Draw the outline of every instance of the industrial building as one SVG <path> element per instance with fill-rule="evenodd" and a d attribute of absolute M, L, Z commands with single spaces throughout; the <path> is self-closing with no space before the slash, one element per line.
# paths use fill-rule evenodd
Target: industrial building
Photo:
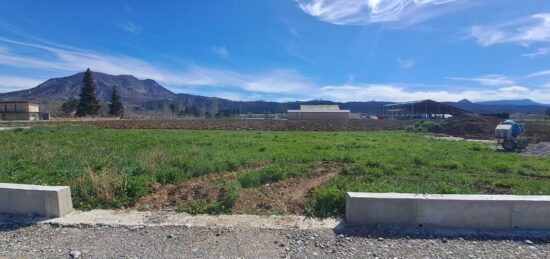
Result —
<path fill-rule="evenodd" d="M 0 102 L 0 120 L 39 120 L 40 116 L 39 112 L 40 112 L 38 103 L 28 102 Z"/>
<path fill-rule="evenodd" d="M 431 100 L 423 100 L 419 101 L 390 104 L 385 105 L 379 109 L 378 114 L 379 116 L 399 118 L 417 118 L 430 119 L 445 118 L 467 114 L 471 113 L 471 112 L 443 103 L 438 102 Z"/>
<path fill-rule="evenodd" d="M 287 118 L 291 120 L 346 120 L 350 118 L 350 110 L 340 110 L 339 105 L 301 105 L 299 110 L 288 110 Z"/>

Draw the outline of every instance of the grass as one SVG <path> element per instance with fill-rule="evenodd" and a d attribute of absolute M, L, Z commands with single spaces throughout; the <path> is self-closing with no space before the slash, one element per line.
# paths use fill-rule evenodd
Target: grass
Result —
<path fill-rule="evenodd" d="M 236 200 L 239 188 L 250 188 L 284 179 L 302 173 L 308 173 L 318 161 L 331 161 L 344 163 L 339 175 L 313 193 L 309 206 L 309 213 L 318 217 L 343 214 L 344 191 L 428 193 L 497 193 L 550 195 L 550 159 L 521 156 L 517 154 L 496 152 L 487 144 L 429 139 L 422 133 L 400 131 L 384 132 L 275 132 L 219 131 L 145 130 L 113 130 L 82 126 L 45 126 L 22 130 L 0 131 L 0 182 L 7 182 L 49 185 L 68 185 L 72 187 L 74 205 L 80 209 L 128 207 L 147 194 L 149 183 L 177 184 L 204 174 L 233 171 L 244 165 L 265 164 L 263 168 L 241 174 L 230 187 L 226 197 L 215 204 L 193 204 L 179 210 L 197 213 L 228 213 Z"/>

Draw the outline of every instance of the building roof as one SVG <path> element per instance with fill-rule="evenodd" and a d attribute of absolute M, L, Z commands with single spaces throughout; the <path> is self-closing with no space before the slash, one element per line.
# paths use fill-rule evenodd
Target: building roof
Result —
<path fill-rule="evenodd" d="M 22 104 L 20 103 L 29 104 L 35 104 L 39 105 L 41 103 L 29 101 L 0 101 L 0 104 Z"/>
<path fill-rule="evenodd" d="M 388 112 L 411 112 L 422 113 L 443 114 L 441 113 L 447 114 L 458 115 L 472 113 L 457 107 L 451 105 L 427 99 L 425 100 L 415 101 L 399 103 L 389 104 L 383 106 L 384 110 Z"/>
<path fill-rule="evenodd" d="M 328 113 L 348 113 L 351 111 L 349 110 L 340 110 L 339 106 L 337 105 L 301 105 L 299 110 L 288 110 L 288 112 L 300 112 L 305 113 L 310 112 L 315 113 L 319 112 Z"/>

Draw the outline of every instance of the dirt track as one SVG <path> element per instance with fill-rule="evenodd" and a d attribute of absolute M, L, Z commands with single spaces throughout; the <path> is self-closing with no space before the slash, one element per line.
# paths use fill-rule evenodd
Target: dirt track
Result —
<path fill-rule="evenodd" d="M 92 125 L 103 128 L 120 129 L 176 129 L 199 130 L 245 130 L 268 131 L 364 131 L 387 130 L 398 130 L 416 122 L 415 120 L 358 120 L 336 121 L 293 120 L 257 120 L 235 119 L 189 119 L 159 120 L 115 120 L 111 119 L 105 120 L 101 119 L 93 120 L 86 120 L 32 121 L 26 122 L 22 121 L 12 122 L 6 121 L 0 122 L 0 126 L 14 126 L 47 125 L 72 124 L 81 125 Z"/>

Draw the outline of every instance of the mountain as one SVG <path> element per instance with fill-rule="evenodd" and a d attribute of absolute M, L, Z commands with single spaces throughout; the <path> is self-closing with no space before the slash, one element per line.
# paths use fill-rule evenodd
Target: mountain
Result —
<path fill-rule="evenodd" d="M 173 93 L 153 80 L 149 79 L 141 80 L 131 75 L 121 75 L 115 76 L 103 73 L 93 72 L 93 76 L 99 101 L 104 104 L 109 101 L 113 87 L 116 87 L 125 106 L 135 112 L 161 113 L 178 112 L 194 107 L 203 112 L 214 114 L 226 110 L 235 113 L 280 113 L 285 112 L 289 109 L 298 109 L 301 104 L 337 104 L 343 109 L 348 109 L 354 112 L 374 114 L 384 105 L 392 103 L 371 101 L 367 102 L 335 102 L 324 100 L 319 100 L 288 102 L 248 101 L 234 101 L 222 98 Z M 81 90 L 84 73 L 78 73 L 71 76 L 51 79 L 31 89 L 0 94 L 0 101 L 12 101 L 16 100 L 35 101 L 41 103 L 41 111 L 56 114 L 60 111 L 61 104 L 71 98 L 78 98 Z M 542 113 L 549 107 L 527 100 L 496 101 L 475 103 L 465 99 L 458 102 L 446 102 L 459 108 L 477 113 Z"/>
<path fill-rule="evenodd" d="M 466 99 L 464 99 L 457 102 L 444 102 L 447 104 L 469 111 L 476 113 L 486 114 L 503 113 L 544 113 L 548 107 L 543 104 L 539 104 L 531 101 L 531 100 L 494 101 L 482 102 L 472 102 Z"/>
<path fill-rule="evenodd" d="M 476 102 L 476 104 L 487 105 L 505 105 L 524 106 L 550 106 L 550 104 L 543 104 L 535 102 L 529 99 L 522 99 L 520 100 L 506 100 L 492 101 Z"/>
<path fill-rule="evenodd" d="M 148 79 L 144 80 L 140 80 L 130 75 L 122 75 L 114 76 L 97 72 L 93 72 L 92 74 L 96 88 L 97 97 L 100 102 L 107 102 L 110 98 L 113 87 L 116 87 L 122 98 L 122 102 L 126 104 L 134 104 L 163 99 L 172 99 L 177 98 L 175 94 L 163 87 L 153 80 Z M 81 90 L 84 73 L 78 73 L 68 77 L 50 79 L 36 87 L 30 89 L 0 94 L 0 100 L 24 100 L 44 102 L 54 102 L 64 101 L 73 98 L 78 98 Z"/>
<path fill-rule="evenodd" d="M 316 100 L 300 102 L 283 102 L 285 103 L 262 101 L 234 101 L 222 98 L 201 96 L 186 94 L 176 94 L 163 87 L 155 81 L 150 79 L 142 80 L 130 75 L 121 75 L 115 76 L 97 72 L 92 72 L 98 98 L 101 103 L 105 103 L 109 101 L 113 87 L 117 88 L 121 96 L 121 100 L 126 107 L 138 112 L 146 111 L 151 112 L 164 113 L 172 111 L 179 112 L 191 107 L 196 107 L 203 112 L 209 112 L 213 114 L 225 110 L 244 113 L 280 113 L 285 112 L 289 109 L 298 109 L 301 104 L 338 104 L 344 109 L 349 109 L 354 112 L 371 113 L 376 113 L 377 109 L 389 102 L 355 102 L 341 103 L 323 100 Z M 0 101 L 11 101 L 16 100 L 35 101 L 41 103 L 41 111 L 55 114 L 60 111 L 61 104 L 65 101 L 74 98 L 78 99 L 81 90 L 84 73 L 78 73 L 71 76 L 51 79 L 31 89 L 5 93 L 0 93 Z"/>

